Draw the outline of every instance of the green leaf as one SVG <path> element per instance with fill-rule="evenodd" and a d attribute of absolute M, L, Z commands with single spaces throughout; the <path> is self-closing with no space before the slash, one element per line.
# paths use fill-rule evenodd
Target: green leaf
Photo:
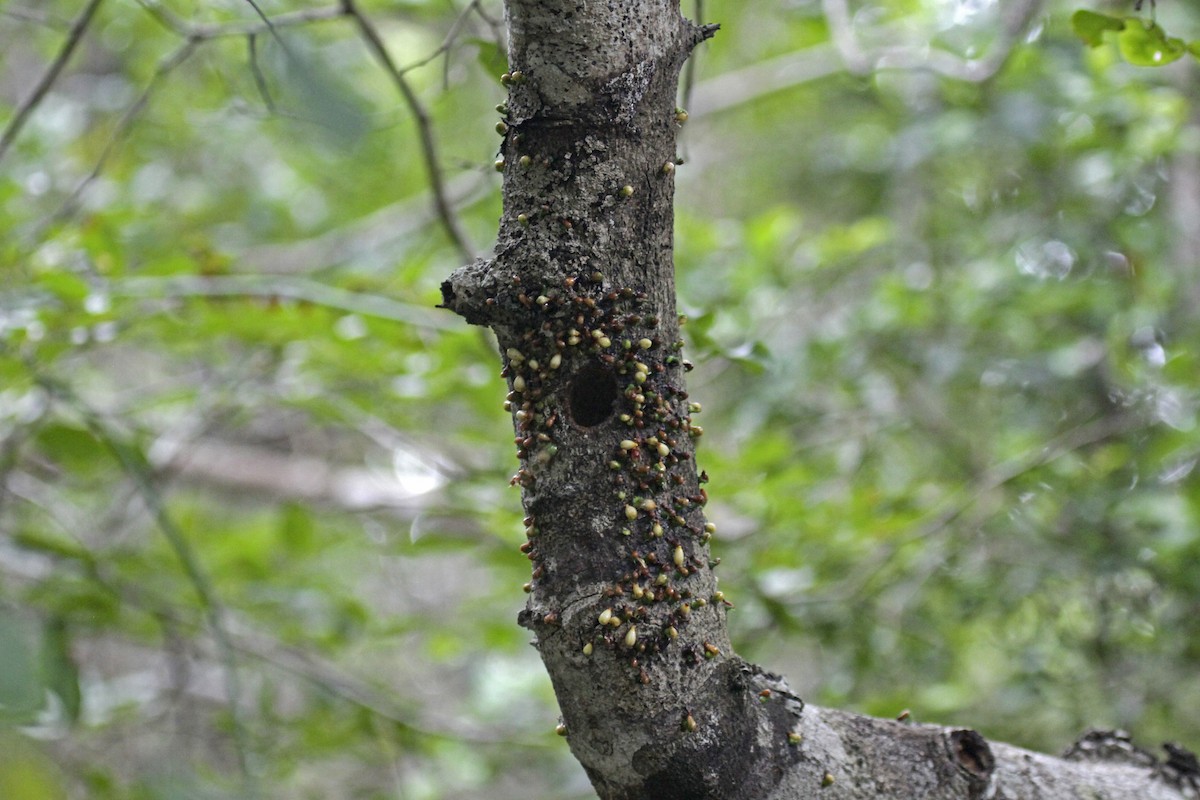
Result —
<path fill-rule="evenodd" d="M 29 530 L 19 531 L 13 535 L 13 542 L 23 549 L 35 551 L 58 557 L 77 561 L 89 564 L 94 560 L 91 553 L 76 541 L 39 531 Z"/>
<path fill-rule="evenodd" d="M 508 70 L 508 58 L 505 49 L 496 42 L 480 38 L 473 38 L 468 40 L 478 47 L 477 58 L 487 74 L 496 77 Z"/>
<path fill-rule="evenodd" d="M 86 474 L 93 474 L 99 470 L 110 470 L 112 465 L 110 454 L 93 433 L 83 428 L 66 423 L 47 424 L 39 431 L 35 440 L 42 456 L 63 470 L 77 475 Z"/>
<path fill-rule="evenodd" d="M 1074 33 L 1088 45 L 1094 47 L 1103 44 L 1103 34 L 1107 31 L 1113 31 L 1118 32 L 1124 30 L 1125 24 L 1123 19 L 1080 9 L 1072 15 L 1071 23 Z"/>
<path fill-rule="evenodd" d="M 317 541 L 316 528 L 312 513 L 305 506 L 293 503 L 282 506 L 278 526 L 278 532 L 284 548 L 291 553 L 302 553 L 310 550 Z"/>
<path fill-rule="evenodd" d="M 68 303 L 79 303 L 90 293 L 90 288 L 86 281 L 76 275 L 63 271 L 51 271 L 41 275 L 36 282 L 40 287 L 50 292 L 58 298 Z"/>
<path fill-rule="evenodd" d="M 96 627 L 111 627 L 120 616 L 121 612 L 118 599 L 110 592 L 94 581 L 83 579 L 67 579 L 44 583 L 33 596 L 55 611 L 55 613 L 70 618 L 80 624 Z"/>
<path fill-rule="evenodd" d="M 750 373 L 755 375 L 762 374 L 766 368 L 766 363 L 770 357 L 770 353 L 766 345 L 761 340 L 753 340 L 732 348 L 724 349 L 723 356 L 738 364 Z"/>
<path fill-rule="evenodd" d="M 1130 18 L 1126 20 L 1124 29 L 1118 36 L 1118 46 L 1122 56 L 1130 63 L 1137 66 L 1162 66 L 1179 59 L 1188 51 L 1184 41 L 1176 37 L 1168 37 L 1160 26 L 1151 21 Z"/>

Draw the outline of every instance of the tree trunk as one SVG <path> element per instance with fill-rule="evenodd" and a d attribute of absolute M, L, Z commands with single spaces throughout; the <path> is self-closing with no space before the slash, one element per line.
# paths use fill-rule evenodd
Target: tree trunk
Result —
<path fill-rule="evenodd" d="M 987 742 L 974 731 L 902 724 L 806 706 L 781 679 L 735 656 L 728 641 L 725 601 L 713 576 L 702 474 L 695 469 L 693 440 L 701 434 L 686 392 L 674 296 L 672 233 L 676 133 L 685 116 L 674 107 L 679 72 L 690 51 L 717 30 L 685 21 L 675 0 L 507 0 L 511 72 L 501 78 L 511 91 L 496 129 L 503 135 L 504 208 L 495 255 L 457 270 L 442 286 L 444 306 L 496 333 L 510 390 L 506 404 L 513 416 L 528 540 L 522 548 L 533 564 L 529 601 L 518 621 L 533 632 L 562 709 L 562 732 L 602 798 L 678 800 L 774 798 L 1180 798 L 1196 783 L 1185 762 L 1161 766 L 1119 736 L 1095 737 L 1101 746 L 1079 749 L 1089 760 L 1058 760 Z"/>

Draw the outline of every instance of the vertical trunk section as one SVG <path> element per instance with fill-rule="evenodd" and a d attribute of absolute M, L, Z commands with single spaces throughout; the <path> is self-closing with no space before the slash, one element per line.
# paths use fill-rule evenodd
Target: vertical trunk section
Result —
<path fill-rule="evenodd" d="M 787 731 L 800 703 L 777 704 L 777 726 L 763 726 L 759 693 L 770 692 L 771 679 L 732 656 L 725 624 L 726 601 L 716 587 L 708 544 L 713 528 L 704 517 L 705 494 L 694 460 L 694 440 L 702 431 L 692 420 L 675 308 L 672 242 L 676 134 L 683 117 L 675 107 L 679 72 L 691 49 L 716 31 L 684 20 L 675 1 L 513 0 L 507 6 L 510 48 L 509 96 L 496 129 L 503 135 L 504 209 L 495 257 L 459 269 L 443 286 L 444 305 L 496 332 L 510 389 L 506 405 L 513 417 L 528 540 L 522 548 L 533 563 L 528 602 L 519 622 L 532 631 L 562 707 L 564 734 L 603 798 L 725 798 L 762 796 L 763 783 L 750 775 L 763 747 L 787 754 Z"/>

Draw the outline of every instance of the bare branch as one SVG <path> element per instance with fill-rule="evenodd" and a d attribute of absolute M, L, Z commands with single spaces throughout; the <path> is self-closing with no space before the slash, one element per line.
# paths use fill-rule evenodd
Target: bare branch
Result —
<path fill-rule="evenodd" d="M 469 261 L 475 257 L 475 251 L 450 204 L 447 195 L 429 115 L 412 88 L 391 57 L 380 35 L 368 18 L 359 9 L 355 0 L 342 0 L 343 12 L 354 19 L 364 41 L 393 81 L 416 120 L 425 164 L 433 194 L 434 205 L 440 221 L 464 260 Z"/>
<path fill-rule="evenodd" d="M 70 29 L 70 22 L 59 17 L 47 13 L 37 12 L 31 9 L 18 7 L 0 10 L 0 15 L 23 22 L 27 22 L 54 29 L 65 30 Z"/>
<path fill-rule="evenodd" d="M 442 481 L 431 472 L 420 481 L 406 482 L 393 473 L 361 466 L 337 464 L 313 455 L 280 452 L 269 448 L 212 439 L 171 440 L 160 437 L 148 456 L 157 468 L 188 481 L 243 494 L 265 496 L 282 501 L 321 503 L 352 511 L 387 510 L 410 519 L 445 502 L 440 491 Z"/>
<path fill-rule="evenodd" d="M 91 0 L 73 24 L 58 54 L 32 92 L 19 106 L 0 136 L 0 159 L 1 161 L 34 110 L 47 94 L 83 37 L 102 0 Z"/>
<path fill-rule="evenodd" d="M 150 0 L 134 0 L 164 28 L 170 32 L 186 38 L 190 37 L 191 31 L 189 24 L 176 15 L 168 8 Z"/>
<path fill-rule="evenodd" d="M 256 87 L 268 111 L 275 114 L 276 108 L 264 75 L 258 62 L 257 47 L 257 34 L 247 34 L 248 60 Z"/>
<path fill-rule="evenodd" d="M 272 29 L 276 31 L 286 28 L 304 26 L 317 22 L 337 20 L 346 15 L 340 7 L 322 7 L 280 14 L 270 18 L 269 23 L 242 22 L 197 26 L 192 30 L 191 35 L 196 38 L 211 39 L 265 32 Z"/>
<path fill-rule="evenodd" d="M 249 40 L 251 70 L 268 109 L 273 105 L 265 80 L 257 66 L 255 35 L 269 32 L 287 49 L 278 32 L 282 28 L 352 17 L 370 50 L 392 79 L 416 120 L 424 160 L 429 177 L 435 213 L 462 257 L 467 261 L 474 257 L 474 250 L 453 209 L 442 173 L 429 114 L 389 54 L 377 30 L 352 0 L 345 0 L 341 5 L 310 9 L 267 17 L 253 0 L 247 0 L 259 15 L 261 20 L 210 25 L 194 25 L 180 18 L 155 0 L 138 0 L 139 4 L 166 29 L 186 40 L 179 48 L 161 62 L 150 82 L 121 118 L 89 174 L 83 178 L 55 212 L 35 227 L 34 236 L 38 236 L 48 226 L 73 213 L 80 197 L 102 172 L 112 154 L 163 78 L 192 54 L 198 45 L 213 39 L 245 35 Z M 54 67 L 41 82 L 46 86 L 34 93 L 10 123 L 0 144 L 0 158 L 28 114 L 45 93 L 82 34 L 90 14 L 85 13 L 76 23 Z M 455 22 L 438 52 L 444 52 L 458 33 L 468 12 L 472 9 L 491 25 L 493 23 L 473 1 Z M 89 8 L 93 12 L 101 0 L 93 0 Z"/>
<path fill-rule="evenodd" d="M 257 15 L 270 30 L 274 33 L 274 28 L 272 22 L 264 13 L 254 0 L 243 0 L 254 10 Z"/>
<path fill-rule="evenodd" d="M 1005 63 L 1020 35 L 1041 6 L 1041 0 L 1022 0 L 1007 6 L 1000 35 L 983 59 L 963 59 L 943 50 L 902 46 L 882 48 L 874 52 L 868 52 L 861 47 L 854 33 L 847 0 L 822 0 L 822 5 L 831 33 L 831 38 L 848 70 L 859 75 L 882 69 L 916 70 L 925 69 L 945 77 L 972 82 L 982 82 L 994 76 Z"/>
<path fill-rule="evenodd" d="M 285 276 L 240 275 L 236 276 L 213 276 L 135 277 L 113 282 L 109 289 L 116 296 L 155 298 L 204 297 L 246 297 L 283 298 L 307 302 L 317 305 L 434 330 L 454 329 L 453 321 L 433 310 L 373 294 L 351 292 L 304 278 Z"/>
<path fill-rule="evenodd" d="M 456 17 L 439 46 L 434 51 L 424 58 L 403 68 L 400 73 L 405 74 L 411 71 L 429 64 L 443 54 L 449 52 L 471 12 L 478 10 L 479 6 L 478 0 L 473 0 Z M 449 59 L 447 58 L 443 67 L 443 87 L 447 86 L 449 75 Z"/>
<path fill-rule="evenodd" d="M 236 269 L 243 272 L 282 274 L 302 274 L 343 264 L 377 261 L 381 258 L 395 259 L 432 225 L 436 225 L 436 212 L 423 192 L 412 197 L 403 199 L 333 229 L 305 239 L 252 246 L 236 254 Z M 468 206 L 496 192 L 491 174 L 463 173 L 447 182 L 447 191 L 456 207 Z"/>
<path fill-rule="evenodd" d="M 507 38 L 506 31 L 503 20 L 495 18 L 489 15 L 482 4 L 477 3 L 475 6 L 475 12 L 491 30 L 493 39 L 507 48 Z"/>
<path fill-rule="evenodd" d="M 696 118 L 737 107 L 769 94 L 836 74 L 843 70 L 837 59 L 837 53 L 831 45 L 821 44 L 757 63 L 745 68 L 721 74 L 698 85 L 694 102 L 688 109 L 690 117 Z"/>
<path fill-rule="evenodd" d="M 186 22 L 160 3 L 149 0 L 136 1 L 163 26 L 180 37 L 200 41 L 265 33 L 285 28 L 302 26 L 317 22 L 337 20 L 345 16 L 344 10 L 338 6 L 319 7 L 284 13 L 258 21 L 247 20 L 235 22 L 198 25 Z"/>

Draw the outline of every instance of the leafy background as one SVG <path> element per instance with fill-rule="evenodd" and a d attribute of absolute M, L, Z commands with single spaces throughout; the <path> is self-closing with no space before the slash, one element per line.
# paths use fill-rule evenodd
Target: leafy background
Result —
<path fill-rule="evenodd" d="M 465 258 L 435 214 L 413 111 L 352 18 L 318 19 L 338 4 L 259 0 L 277 26 L 273 36 L 246 0 L 110 0 L 100 4 L 74 55 L 0 159 L 0 796 L 15 798 L 583 798 L 591 791 L 559 737 L 551 687 L 515 618 L 527 576 L 503 387 L 491 340 L 436 306 L 440 281 Z M 1072 2 L 707 0 L 702 15 L 724 26 L 694 63 L 678 181 L 677 240 L 680 302 L 706 434 L 702 449 L 736 646 L 817 703 L 963 726 L 1028 747 L 1058 751 L 1089 726 L 1129 728 L 1143 742 L 1200 743 L 1200 442 L 1195 423 L 1200 391 L 1200 135 L 1194 58 L 1151 70 L 1128 64 L 1114 30 L 1085 45 Z M 496 2 L 376 1 L 360 6 L 429 117 L 447 194 L 472 249 L 487 252 L 500 210 L 493 106 L 503 99 L 502 10 Z M 67 39 L 82 0 L 0 3 L 0 119 L 7 128 Z M 1200 39 L 1196 7 L 1163 0 L 1154 19 L 1172 38 Z M 1151 10 L 1099 2 L 1091 11 L 1147 28 Z"/>

